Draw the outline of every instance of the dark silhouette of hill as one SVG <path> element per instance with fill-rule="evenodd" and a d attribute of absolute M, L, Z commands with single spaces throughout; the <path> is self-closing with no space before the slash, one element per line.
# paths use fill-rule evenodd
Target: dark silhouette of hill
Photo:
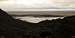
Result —
<path fill-rule="evenodd" d="M 71 38 L 73 34 L 74 36 L 75 32 L 75 30 L 74 32 L 75 28 L 74 29 L 75 25 L 74 27 L 75 24 L 75 16 L 71 16 L 65 17 L 62 19 L 58 18 L 60 19 L 50 20 L 45 20 L 38 23 L 31 23 L 17 19 L 14 18 L 8 14 L 4 11 L 0 9 L 0 38 L 3 36 L 6 38 L 31 38 L 29 37 L 36 38 L 47 38 L 45 37 L 54 38 Z"/>
<path fill-rule="evenodd" d="M 30 29 L 29 25 L 30 26 L 37 25 L 34 23 L 35 24 L 27 22 L 26 22 L 16 19 L 15 19 L 4 11 L 0 9 L 0 34 L 1 36 L 4 35 L 7 37 L 5 38 L 16 38 L 16 37 L 13 36 L 18 36 L 17 38 L 20 37 L 19 36 L 19 35 L 23 37 L 24 33 L 28 31 L 25 30 L 31 30 Z M 29 29 L 27 28 L 29 27 Z M 9 37 L 9 36 L 10 36 L 11 37 Z"/>
<path fill-rule="evenodd" d="M 48 28 L 49 30 L 45 32 L 49 32 L 50 31 L 50 33 L 53 33 L 53 30 L 55 32 L 53 36 L 53 37 L 60 38 L 72 38 L 72 35 L 75 36 L 75 16 L 66 16 L 68 17 L 64 17 L 63 19 L 58 18 L 60 19 L 51 20 L 47 20 L 39 22 L 40 27 L 41 26 L 44 26 Z M 41 37 L 44 37 L 44 33 L 42 33 L 43 36 Z M 52 32 L 50 29 L 52 28 Z M 57 36 L 54 36 L 55 35 Z"/>

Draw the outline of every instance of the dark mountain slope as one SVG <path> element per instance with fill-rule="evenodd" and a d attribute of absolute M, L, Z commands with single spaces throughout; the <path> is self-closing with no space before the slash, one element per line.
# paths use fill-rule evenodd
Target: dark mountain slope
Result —
<path fill-rule="evenodd" d="M 48 37 L 53 38 L 71 38 L 71 36 L 75 34 L 75 27 L 74 29 L 75 25 L 75 16 L 71 16 L 65 17 L 62 19 L 48 20 L 42 21 L 38 23 L 31 23 L 17 19 L 15 19 L 4 11 L 0 9 L 0 36 L 5 36 L 5 38 L 30 38 L 30 37 L 34 38 L 32 37 L 37 38 L 44 38 Z"/>

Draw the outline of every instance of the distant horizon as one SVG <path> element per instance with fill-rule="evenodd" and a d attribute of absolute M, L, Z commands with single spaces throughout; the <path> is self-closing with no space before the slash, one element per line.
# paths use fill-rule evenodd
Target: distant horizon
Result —
<path fill-rule="evenodd" d="M 75 15 L 75 11 L 11 11 L 6 13 L 9 13 L 7 14 L 14 15 L 55 15 L 66 16 L 70 16 Z"/>

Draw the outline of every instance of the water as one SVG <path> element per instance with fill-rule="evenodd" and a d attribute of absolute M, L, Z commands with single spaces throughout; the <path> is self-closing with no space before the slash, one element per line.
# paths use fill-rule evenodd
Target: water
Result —
<path fill-rule="evenodd" d="M 44 20 L 49 20 L 61 18 L 62 19 L 65 17 L 36 17 L 30 16 L 26 16 L 24 17 L 16 17 L 14 18 L 18 19 L 29 22 L 36 23 L 37 23 Z"/>

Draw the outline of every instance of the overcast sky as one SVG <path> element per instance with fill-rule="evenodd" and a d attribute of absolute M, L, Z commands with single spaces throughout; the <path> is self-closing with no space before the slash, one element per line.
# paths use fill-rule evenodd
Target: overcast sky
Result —
<path fill-rule="evenodd" d="M 1 1 L 0 2 L 0 8 L 9 10 L 20 9 L 33 8 L 75 8 L 75 0 L 8 0 L 4 1 L 5 0 Z"/>

